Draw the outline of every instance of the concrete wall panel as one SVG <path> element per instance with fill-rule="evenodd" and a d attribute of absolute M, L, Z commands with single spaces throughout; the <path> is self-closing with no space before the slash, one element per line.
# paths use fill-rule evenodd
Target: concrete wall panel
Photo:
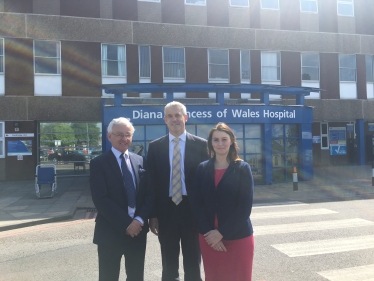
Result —
<path fill-rule="evenodd" d="M 30 37 L 40 39 L 63 40 L 70 40 L 94 42 L 117 43 L 132 43 L 132 38 L 131 21 L 114 21 L 99 19 L 77 18 L 55 16 L 33 15 L 27 15 L 27 36 Z"/>
<path fill-rule="evenodd" d="M 329 52 L 352 53 L 360 53 L 360 36 L 357 35 L 322 33 L 314 33 L 306 32 L 286 31 L 262 30 L 256 30 L 256 49 L 273 50 L 283 50 L 307 52 L 307 51 L 320 52 Z"/>
<path fill-rule="evenodd" d="M 134 44 L 157 45 L 163 46 L 168 45 L 174 46 L 199 47 L 232 48 L 254 49 L 255 45 L 255 30 L 251 29 L 238 29 L 214 27 L 188 26 L 144 23 L 138 22 L 133 24 L 134 28 Z"/>
<path fill-rule="evenodd" d="M 3 37 L 15 37 L 22 38 L 26 37 L 26 16 L 21 14 L 10 14 L 0 13 L 0 36 Z"/>

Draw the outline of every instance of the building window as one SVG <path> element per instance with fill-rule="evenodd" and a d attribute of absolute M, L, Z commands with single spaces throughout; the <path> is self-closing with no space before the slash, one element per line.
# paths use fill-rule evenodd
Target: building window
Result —
<path fill-rule="evenodd" d="M 209 77 L 209 79 L 223 79 L 228 80 L 229 78 L 229 59 L 228 50 L 218 49 L 209 49 L 208 52 Z"/>
<path fill-rule="evenodd" d="M 322 123 L 320 124 L 321 138 L 321 149 L 324 150 L 328 150 L 329 148 L 328 130 L 328 123 Z"/>
<path fill-rule="evenodd" d="M 3 74 L 4 72 L 4 39 L 0 39 L 0 73 Z"/>
<path fill-rule="evenodd" d="M 116 45 L 102 44 L 102 76 L 119 76 L 126 77 L 126 45 Z"/>
<path fill-rule="evenodd" d="M 139 77 L 142 78 L 150 78 L 151 76 L 151 71 L 150 52 L 150 47 L 148 46 L 139 46 Z"/>
<path fill-rule="evenodd" d="M 318 4 L 317 0 L 300 0 L 300 8 L 301 12 L 307 12 L 314 13 L 318 13 Z"/>
<path fill-rule="evenodd" d="M 249 82 L 251 78 L 250 63 L 250 51 L 248 50 L 241 50 L 240 53 L 240 58 L 241 76 L 241 80 L 244 81 Z"/>
<path fill-rule="evenodd" d="M 54 41 L 34 40 L 34 74 L 61 74 L 61 51 L 60 42 Z"/>
<path fill-rule="evenodd" d="M 241 7 L 249 7 L 249 0 L 230 0 L 230 6 Z"/>
<path fill-rule="evenodd" d="M 374 56 L 367 55 L 366 57 L 365 55 L 366 63 L 366 81 L 369 82 L 374 82 Z"/>
<path fill-rule="evenodd" d="M 184 48 L 179 48 L 163 47 L 163 68 L 164 78 L 185 78 L 185 55 Z"/>
<path fill-rule="evenodd" d="M 301 54 L 302 72 L 302 80 L 305 81 L 319 81 L 319 54 L 307 53 L 303 53 L 305 54 Z"/>
<path fill-rule="evenodd" d="M 340 82 L 355 82 L 356 80 L 356 56 L 354 55 L 346 55 L 340 54 L 339 57 L 339 72 Z"/>
<path fill-rule="evenodd" d="M 262 80 L 265 81 L 280 81 L 280 54 L 277 52 L 262 52 L 261 55 L 261 70 Z"/>
<path fill-rule="evenodd" d="M 264 9 L 270 9 L 279 10 L 279 0 L 261 0 L 261 8 Z"/>
<path fill-rule="evenodd" d="M 4 122 L 0 122 L 0 158 L 4 158 L 5 156 L 5 131 L 4 133 L 5 129 L 5 124 Z"/>
<path fill-rule="evenodd" d="M 354 16 L 354 5 L 353 0 L 338 0 L 337 3 L 337 11 L 338 15 L 343 16 Z"/>
<path fill-rule="evenodd" d="M 204 0 L 185 0 L 185 4 L 198 5 L 204 6 L 206 5 L 206 1 Z"/>

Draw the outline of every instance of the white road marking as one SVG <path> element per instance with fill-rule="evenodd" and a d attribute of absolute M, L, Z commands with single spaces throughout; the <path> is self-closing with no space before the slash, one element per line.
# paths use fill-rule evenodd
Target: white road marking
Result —
<path fill-rule="evenodd" d="M 252 219 L 264 219 L 275 218 L 290 217 L 294 217 L 311 216 L 318 215 L 335 214 L 339 212 L 321 208 L 320 209 L 302 210 L 291 211 L 273 212 L 263 212 L 259 213 L 257 212 L 253 212 L 250 217 Z"/>
<path fill-rule="evenodd" d="M 270 203 L 272 204 L 263 203 L 255 204 L 253 205 L 253 209 L 269 208 L 276 207 L 282 207 L 299 206 L 304 206 L 308 205 L 308 204 L 300 202 L 301 201 L 288 201 L 288 202 Z"/>
<path fill-rule="evenodd" d="M 326 221 L 310 222 L 300 223 L 284 224 L 276 225 L 256 226 L 254 236 L 266 235 L 278 234 L 285 233 L 292 233 L 301 232 L 316 231 L 332 229 L 338 229 L 358 227 L 367 226 L 374 226 L 374 222 L 362 219 L 350 219 L 336 220 Z"/>
<path fill-rule="evenodd" d="M 370 249 L 374 248 L 374 235 L 367 236 L 358 236 L 345 238 L 335 239 L 320 240 L 314 241 L 302 242 L 279 244 L 275 244 L 271 246 L 290 257 L 308 256 L 315 255 L 344 252 L 359 250 Z"/>
<path fill-rule="evenodd" d="M 360 266 L 348 268 L 335 270 L 324 271 L 318 272 L 318 274 L 331 281 L 374 281 L 374 264 L 370 265 Z"/>

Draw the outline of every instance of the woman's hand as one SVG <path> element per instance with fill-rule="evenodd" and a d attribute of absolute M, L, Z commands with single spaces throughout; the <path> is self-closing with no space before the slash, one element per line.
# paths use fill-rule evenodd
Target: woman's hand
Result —
<path fill-rule="evenodd" d="M 205 234 L 204 233 L 205 240 L 208 244 L 216 250 L 218 251 L 222 251 L 226 252 L 227 251 L 223 243 L 222 244 L 222 239 L 223 237 L 219 231 L 215 229 L 210 231 Z"/>

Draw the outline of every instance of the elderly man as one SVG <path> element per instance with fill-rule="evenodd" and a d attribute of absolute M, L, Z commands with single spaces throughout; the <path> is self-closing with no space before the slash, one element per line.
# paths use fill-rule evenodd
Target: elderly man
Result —
<path fill-rule="evenodd" d="M 143 157 L 132 153 L 128 150 L 132 142 L 134 128 L 128 119 L 122 117 L 112 120 L 108 126 L 107 136 L 113 147 L 109 151 L 93 159 L 90 164 L 90 184 L 93 201 L 98 211 L 96 222 L 93 242 L 98 245 L 99 273 L 99 280 L 104 281 L 118 280 L 119 276 L 121 257 L 125 256 L 125 265 L 127 277 L 127 281 L 140 281 L 144 279 L 144 266 L 147 232 L 149 231 L 148 222 L 149 215 L 153 206 L 154 197 L 153 190 L 148 188 L 143 167 Z"/>

